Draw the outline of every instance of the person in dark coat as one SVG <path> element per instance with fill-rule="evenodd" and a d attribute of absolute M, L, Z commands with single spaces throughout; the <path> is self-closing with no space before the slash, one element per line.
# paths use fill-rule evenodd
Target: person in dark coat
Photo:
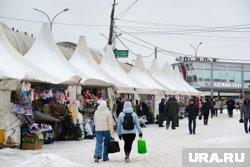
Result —
<path fill-rule="evenodd" d="M 215 102 L 213 98 L 210 98 L 209 102 L 211 113 L 211 117 L 212 119 L 214 115 L 215 117 L 215 107 L 214 109 L 215 105 Z"/>
<path fill-rule="evenodd" d="M 244 125 L 245 131 L 246 133 L 250 133 L 250 102 L 249 98 L 246 98 L 244 101 L 244 102 L 241 109 L 241 118 L 244 118 Z M 249 121 L 249 125 L 248 127 L 248 123 Z"/>
<path fill-rule="evenodd" d="M 179 105 L 176 99 L 174 98 L 176 97 L 171 97 L 165 106 L 164 111 L 166 118 L 167 116 L 166 128 L 168 129 L 170 125 L 170 122 L 172 122 L 172 129 L 176 129 L 175 128 L 176 122 L 175 124 L 176 119 L 175 116 L 176 118 L 176 113 L 179 112 Z"/>
<path fill-rule="evenodd" d="M 165 127 L 163 126 L 164 116 L 164 112 L 165 100 L 166 99 L 162 98 L 160 103 L 159 104 L 159 127 Z"/>
<path fill-rule="evenodd" d="M 188 118 L 188 122 L 190 134 L 195 134 L 196 130 L 195 132 L 196 128 L 196 120 L 199 113 L 199 109 L 198 108 L 194 103 L 193 99 L 192 98 L 189 102 L 189 104 L 186 108 L 185 111 L 187 114 Z M 193 127 L 192 125 L 193 123 Z"/>
<path fill-rule="evenodd" d="M 229 119 L 231 117 L 232 119 L 233 115 L 233 110 L 235 107 L 235 101 L 230 97 L 228 101 L 226 102 L 228 111 Z"/>
<path fill-rule="evenodd" d="M 204 125 L 208 125 L 208 121 L 209 115 L 210 106 L 208 102 L 208 99 L 207 99 L 204 101 L 203 102 L 201 110 L 201 114 L 203 115 L 204 122 Z"/>

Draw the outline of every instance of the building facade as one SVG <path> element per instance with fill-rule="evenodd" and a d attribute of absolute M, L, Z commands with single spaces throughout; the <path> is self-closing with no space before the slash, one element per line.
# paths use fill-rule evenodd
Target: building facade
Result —
<path fill-rule="evenodd" d="M 190 85 L 199 90 L 205 92 L 206 95 L 215 96 L 241 96 L 241 97 L 250 95 L 250 63 L 223 62 L 218 60 L 214 58 L 197 58 L 183 57 L 185 58 L 179 59 L 178 63 L 173 64 L 174 67 L 178 67 L 184 78 Z"/>

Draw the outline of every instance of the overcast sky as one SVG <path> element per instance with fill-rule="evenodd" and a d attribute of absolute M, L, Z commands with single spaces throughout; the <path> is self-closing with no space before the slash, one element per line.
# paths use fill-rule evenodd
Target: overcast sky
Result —
<path fill-rule="evenodd" d="M 133 52 L 143 56 L 147 56 L 153 53 L 154 45 L 166 50 L 190 55 L 194 55 L 194 50 L 189 44 L 196 46 L 202 42 L 198 50 L 198 56 L 211 57 L 241 59 L 250 59 L 250 0 L 138 0 L 123 17 L 118 16 L 136 0 L 117 0 L 118 4 L 116 7 L 115 15 L 118 19 L 116 23 L 118 35 L 122 31 L 122 35 L 118 38 L 127 46 L 122 45 L 118 39 L 116 48 L 121 50 L 127 47 Z M 62 41 L 70 41 L 76 43 L 80 35 L 86 35 L 88 46 L 102 51 L 107 41 L 101 34 L 108 36 L 110 19 L 110 14 L 113 0 L 16 0 L 0 0 L 0 21 L 11 27 L 37 35 L 40 29 L 41 23 L 24 21 L 25 20 L 42 21 L 46 22 L 47 18 L 44 15 L 33 10 L 34 7 L 44 11 L 51 17 L 65 8 L 69 8 L 69 11 L 62 14 L 55 19 L 55 23 L 78 24 L 76 25 L 69 25 L 53 24 L 53 33 L 57 42 Z M 178 54 L 171 54 L 160 51 L 158 55 L 161 65 L 166 61 L 173 63 Z M 143 58 L 147 66 L 149 66 L 153 57 Z M 128 60 L 122 59 L 131 63 L 134 57 L 130 52 L 130 57 Z M 23 20 L 13 20 L 9 18 L 25 19 Z M 146 47 L 139 46 L 144 44 Z"/>

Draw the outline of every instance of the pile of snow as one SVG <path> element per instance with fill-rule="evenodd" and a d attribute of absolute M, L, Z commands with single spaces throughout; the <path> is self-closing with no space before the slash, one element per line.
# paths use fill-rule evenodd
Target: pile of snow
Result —
<path fill-rule="evenodd" d="M 25 167 L 29 166 L 44 167 L 59 167 L 57 166 L 64 167 L 85 167 L 83 166 L 78 164 L 70 161 L 62 157 L 58 156 L 54 154 L 41 153 L 41 154 L 36 155 L 29 159 L 25 161 L 21 164 L 18 165 L 18 167 Z"/>

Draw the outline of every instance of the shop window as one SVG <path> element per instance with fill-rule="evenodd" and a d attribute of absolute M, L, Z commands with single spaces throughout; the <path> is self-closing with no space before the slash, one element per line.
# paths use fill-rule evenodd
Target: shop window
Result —
<path fill-rule="evenodd" d="M 185 64 L 186 68 L 186 71 L 189 71 L 190 69 L 189 64 Z"/>
<path fill-rule="evenodd" d="M 193 80 L 194 82 L 198 82 L 197 76 L 195 75 L 193 75 Z"/>
<path fill-rule="evenodd" d="M 191 83 L 192 82 L 193 82 L 192 76 L 187 76 L 187 82 Z"/>
<path fill-rule="evenodd" d="M 203 78 L 199 78 L 199 81 L 202 82 L 203 80 Z"/>
<path fill-rule="evenodd" d="M 204 78 L 204 81 L 210 81 L 210 78 Z"/>
<path fill-rule="evenodd" d="M 229 80 L 229 82 L 234 82 L 234 80 Z"/>
<path fill-rule="evenodd" d="M 250 80 L 244 80 L 244 83 L 250 83 Z"/>

